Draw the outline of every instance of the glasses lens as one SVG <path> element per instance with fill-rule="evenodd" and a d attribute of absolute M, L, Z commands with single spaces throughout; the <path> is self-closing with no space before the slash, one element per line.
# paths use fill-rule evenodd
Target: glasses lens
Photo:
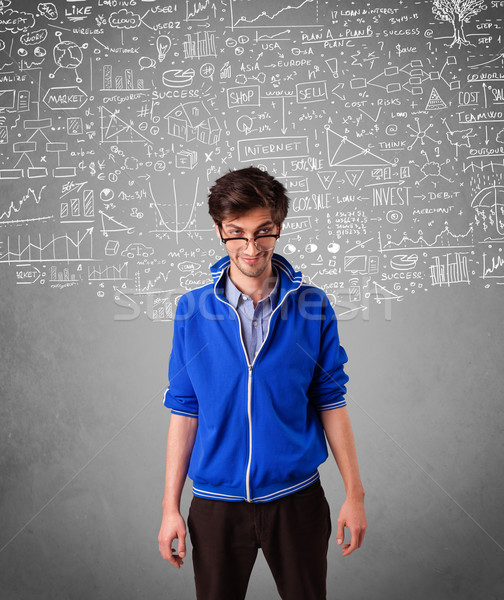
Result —
<path fill-rule="evenodd" d="M 259 237 L 256 241 L 256 246 L 258 250 L 260 250 L 267 251 L 272 249 L 275 245 L 276 240 L 276 236 L 265 236 L 263 237 Z"/>
<path fill-rule="evenodd" d="M 229 251 L 233 253 L 238 253 L 244 251 L 247 245 L 246 241 L 242 239 L 228 239 L 227 243 L 226 241 L 226 246 Z"/>

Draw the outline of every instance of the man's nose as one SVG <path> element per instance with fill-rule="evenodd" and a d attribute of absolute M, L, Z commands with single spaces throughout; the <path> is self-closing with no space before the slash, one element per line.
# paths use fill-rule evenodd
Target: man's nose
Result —
<path fill-rule="evenodd" d="M 255 239 L 249 239 L 248 245 L 244 253 L 249 256 L 256 256 L 259 252 L 256 247 L 254 240 Z"/>

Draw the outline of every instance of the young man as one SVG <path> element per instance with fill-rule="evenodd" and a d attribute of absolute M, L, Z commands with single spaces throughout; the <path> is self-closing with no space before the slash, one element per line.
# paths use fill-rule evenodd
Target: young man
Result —
<path fill-rule="evenodd" d="M 328 457 L 326 437 L 346 488 L 346 498 L 339 513 L 336 537 L 345 557 L 361 545 L 365 532 L 364 492 L 360 478 L 352 431 L 344 397 L 348 378 L 342 367 L 348 357 L 339 343 L 336 318 L 323 290 L 303 283 L 300 273 L 273 251 L 289 206 L 284 186 L 263 170 L 251 167 L 228 173 L 216 181 L 209 194 L 209 212 L 228 255 L 211 267 L 214 282 L 185 294 L 178 303 L 169 369 L 170 384 L 164 403 L 172 412 L 169 426 L 163 517 L 158 539 L 161 556 L 179 569 L 186 554 L 186 527 L 180 512 L 180 499 L 187 473 L 193 481 L 193 496 L 188 521 L 193 553 L 197 600 L 243 600 L 257 552 L 261 547 L 283 600 L 323 600 L 326 596 L 327 552 L 331 528 L 329 508 L 319 481 L 318 467 Z M 344 544 L 344 527 L 350 529 L 351 542 Z M 171 545 L 178 539 L 177 554 Z"/>

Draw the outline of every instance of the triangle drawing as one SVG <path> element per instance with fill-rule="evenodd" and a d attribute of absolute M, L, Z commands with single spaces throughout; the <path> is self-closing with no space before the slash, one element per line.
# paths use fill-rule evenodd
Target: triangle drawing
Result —
<path fill-rule="evenodd" d="M 375 301 L 379 304 L 384 300 L 400 300 L 404 297 L 398 295 L 377 283 L 376 281 L 372 281 L 375 286 Z"/>
<path fill-rule="evenodd" d="M 352 186 L 356 187 L 360 180 L 364 172 L 362 169 L 358 170 L 353 170 L 347 169 L 349 170 L 345 170 L 345 175 L 347 179 Z"/>
<path fill-rule="evenodd" d="M 326 125 L 327 137 L 327 145 L 329 164 L 331 166 L 370 167 L 393 166 L 393 164 L 370 151 L 349 140 L 347 136 L 343 136 L 333 131 Z"/>
<path fill-rule="evenodd" d="M 130 234 L 134 231 L 134 227 L 129 227 L 103 212 L 104 211 L 99 210 L 101 217 L 102 222 L 102 226 L 101 233 L 107 238 L 109 233 L 113 232 L 117 232 L 124 231 Z"/>
<path fill-rule="evenodd" d="M 447 106 L 435 88 L 433 87 L 427 104 L 425 110 L 437 110 L 447 108 Z"/>
<path fill-rule="evenodd" d="M 332 183 L 336 174 L 336 171 L 319 171 L 321 172 L 317 172 L 318 177 L 322 185 L 326 191 L 328 190 Z"/>
<path fill-rule="evenodd" d="M 135 129 L 132 126 L 121 119 L 114 113 L 102 106 L 100 107 L 101 115 L 101 142 L 104 143 L 108 142 L 112 143 L 129 142 L 146 142 L 151 144 L 152 142 Z"/>

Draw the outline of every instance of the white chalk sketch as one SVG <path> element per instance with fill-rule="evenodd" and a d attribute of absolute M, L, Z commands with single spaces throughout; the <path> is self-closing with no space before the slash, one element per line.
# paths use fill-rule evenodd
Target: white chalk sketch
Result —
<path fill-rule="evenodd" d="M 483 257 L 482 272 L 483 272 L 482 277 L 484 279 L 504 279 L 504 256 L 498 255 L 490 257 L 484 252 L 482 256 Z"/>
<path fill-rule="evenodd" d="M 6 240 L 0 240 L 2 244 L 0 251 L 0 263 L 6 263 L 10 264 L 23 261 L 32 262 L 64 262 L 93 260 L 93 246 L 92 239 L 93 227 L 89 227 L 83 234 L 78 231 L 73 236 L 65 234 L 57 236 L 53 234 L 48 241 L 40 234 L 32 236 L 31 234 L 8 236 Z"/>
<path fill-rule="evenodd" d="M 433 0 L 433 5 L 432 10 L 436 18 L 442 21 L 451 23 L 453 30 L 453 42 L 448 46 L 452 47 L 456 45 L 461 49 L 461 46 L 474 45 L 467 40 L 464 29 L 465 24 L 470 22 L 472 18 L 486 8 L 484 0 Z"/>
<path fill-rule="evenodd" d="M 392 166 L 393 163 L 377 155 L 368 148 L 364 148 L 358 144 L 352 141 L 346 136 L 333 131 L 329 126 L 326 126 L 327 146 L 328 158 L 330 166 L 341 166 L 372 167 L 386 165 Z"/>
<path fill-rule="evenodd" d="M 113 217 L 101 210 L 97 211 L 100 214 L 102 227 L 101 228 L 101 232 L 106 238 L 111 233 L 124 232 L 130 234 L 134 233 L 134 227 L 127 226 Z"/>
<path fill-rule="evenodd" d="M 58 31 L 54 34 L 61 40 L 53 47 L 53 55 L 54 61 L 57 66 L 56 70 L 52 73 L 48 74 L 50 78 L 54 78 L 56 74 L 60 69 L 69 70 L 73 70 L 75 74 L 75 82 L 80 83 L 84 80 L 78 75 L 77 68 L 81 66 L 83 59 L 83 50 L 87 49 L 89 43 L 85 43 L 80 46 L 76 44 L 73 40 L 61 41 L 62 32 Z"/>
<path fill-rule="evenodd" d="M 470 283 L 468 267 L 467 253 L 456 252 L 447 254 L 442 257 L 437 256 L 433 257 L 434 263 L 430 267 L 431 282 L 433 286 L 441 286 L 445 285 L 449 286 L 456 283 Z"/>
<path fill-rule="evenodd" d="M 253 9 L 252 14 L 248 14 L 242 3 L 236 0 L 230 0 L 230 12 L 232 28 L 249 27 L 299 27 L 301 22 L 306 25 L 315 24 L 317 21 L 317 0 L 291 0 L 291 2 L 280 7 L 267 0 L 255 0 L 253 4 Z"/>
<path fill-rule="evenodd" d="M 178 293 L 206 283 L 209 265 L 224 254 L 207 211 L 206 195 L 213 182 L 229 170 L 253 165 L 272 173 L 286 187 L 291 203 L 278 248 L 333 300 L 353 303 L 343 314 L 358 315 L 373 303 L 403 299 L 423 288 L 441 296 L 452 286 L 499 290 L 504 281 L 504 23 L 500 3 L 468 0 L 383 1 L 378 7 L 373 0 L 332 2 L 317 0 L 184 0 L 180 2 L 125 1 L 37 3 L 23 10 L 0 0 L 0 274 L 7 287 L 11 281 L 31 294 L 45 284 L 54 293 L 82 293 L 85 287 L 125 308 L 124 319 L 143 314 L 154 320 L 173 320 Z"/>
<path fill-rule="evenodd" d="M 103 266 L 96 265 L 88 266 L 88 280 L 93 281 L 111 281 L 128 280 L 128 263 L 125 261 L 122 265 L 116 266 L 115 265 Z"/>
<path fill-rule="evenodd" d="M 495 185 L 495 184 L 479 191 L 471 202 L 471 207 L 475 208 L 476 214 L 475 219 L 477 224 L 481 222 L 485 231 L 490 227 L 495 229 L 499 237 L 504 236 L 504 185 Z"/>
<path fill-rule="evenodd" d="M 115 109 L 113 112 L 104 106 L 100 106 L 101 138 L 101 143 L 112 143 L 116 144 L 121 143 L 151 143 L 150 140 L 135 128 L 132 123 L 127 123 L 118 116 L 119 110 Z"/>
<path fill-rule="evenodd" d="M 392 235 L 387 233 L 385 243 L 381 238 L 381 234 L 379 234 L 379 252 L 385 252 L 391 250 L 414 250 L 427 249 L 450 248 L 472 248 L 474 245 L 472 225 L 465 233 L 457 234 L 452 234 L 447 223 L 443 230 L 437 234 L 428 236 L 432 241 L 427 241 L 426 236 L 422 230 L 418 231 L 418 237 L 414 238 L 404 234 L 399 241 L 392 241 Z"/>

